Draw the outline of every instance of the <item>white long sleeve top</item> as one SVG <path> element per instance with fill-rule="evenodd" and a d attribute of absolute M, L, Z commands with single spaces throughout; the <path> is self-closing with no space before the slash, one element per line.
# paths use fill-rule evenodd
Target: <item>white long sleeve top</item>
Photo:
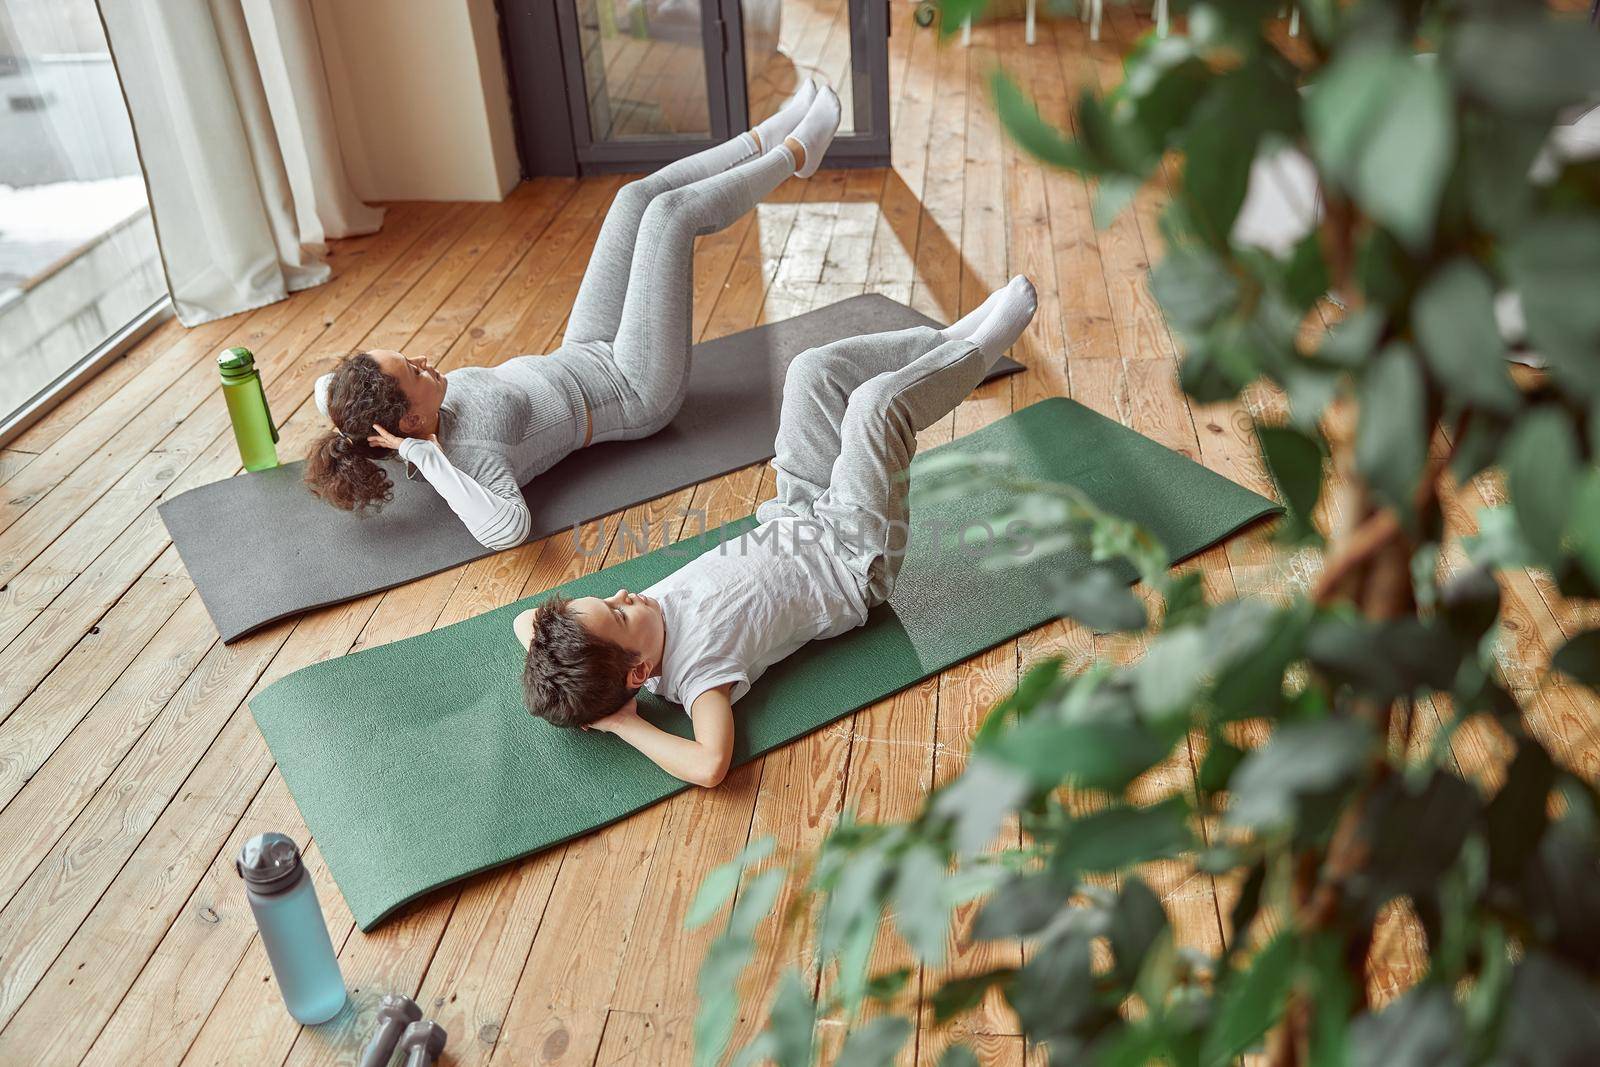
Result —
<path fill-rule="evenodd" d="M 492 368 L 474 367 L 448 372 L 445 396 L 441 404 L 438 442 L 407 437 L 398 449 L 400 458 L 417 469 L 482 545 L 499 551 L 524 542 L 531 530 L 531 514 L 521 488 L 583 443 L 586 427 L 586 403 L 574 373 L 557 358 L 524 355 Z M 317 382 L 315 399 L 326 416 L 329 375 Z"/>

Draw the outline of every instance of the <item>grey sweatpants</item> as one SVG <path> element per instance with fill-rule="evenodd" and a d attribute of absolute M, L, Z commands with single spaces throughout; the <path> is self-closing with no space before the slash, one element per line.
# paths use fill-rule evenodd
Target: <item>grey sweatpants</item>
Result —
<path fill-rule="evenodd" d="M 950 339 L 929 326 L 854 337 L 800 353 L 788 367 L 775 450 L 776 496 L 760 505 L 756 516 L 762 522 L 788 515 L 814 517 L 833 535 L 829 540 L 851 570 L 863 579 L 869 608 L 887 599 L 893 591 L 908 535 L 908 471 L 916 449 L 916 435 L 955 408 L 981 381 L 995 361 L 969 340 Z"/>
<path fill-rule="evenodd" d="M 693 251 L 695 238 L 725 228 L 747 212 L 794 172 L 793 159 L 785 150 L 757 154 L 749 137 L 741 136 L 663 167 L 622 187 L 609 208 L 572 309 L 563 343 L 558 352 L 578 375 L 590 405 L 595 440 L 639 438 L 657 432 L 676 415 L 686 395 L 692 340 Z"/>

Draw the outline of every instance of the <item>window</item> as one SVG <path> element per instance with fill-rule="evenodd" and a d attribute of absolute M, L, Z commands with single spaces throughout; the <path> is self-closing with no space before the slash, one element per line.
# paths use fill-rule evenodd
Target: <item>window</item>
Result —
<path fill-rule="evenodd" d="M 0 425 L 87 361 L 111 338 L 165 299 L 165 285 L 129 121 L 94 0 L 0 0 Z"/>

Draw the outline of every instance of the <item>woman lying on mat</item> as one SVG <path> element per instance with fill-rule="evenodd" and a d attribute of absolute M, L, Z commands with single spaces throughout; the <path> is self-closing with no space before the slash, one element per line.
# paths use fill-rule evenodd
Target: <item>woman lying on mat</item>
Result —
<path fill-rule="evenodd" d="M 942 331 L 928 327 L 850 338 L 799 354 L 788 369 L 775 448 L 776 495 L 758 508 L 759 526 L 706 552 L 640 594 L 622 590 L 610 597 L 552 598 L 516 617 L 513 628 L 528 651 L 522 675 L 527 708 L 553 724 L 612 732 L 681 780 L 709 787 L 720 782 L 731 763 L 734 730 L 731 707 L 766 669 L 811 641 L 836 636 L 863 624 L 870 609 L 890 597 L 908 534 L 907 473 L 920 432 L 956 407 L 1022 333 L 1036 312 L 1036 294 L 1029 280 L 1019 275 L 968 316 Z M 637 715 L 636 692 L 642 685 L 689 710 L 694 730 L 689 740 L 660 729 Z"/>
<path fill-rule="evenodd" d="M 789 176 L 808 177 L 816 171 L 840 121 L 840 104 L 832 89 L 807 83 L 777 113 L 732 140 L 676 162 L 622 187 L 610 207 L 574 303 L 562 345 L 550 356 L 519 356 L 493 368 L 469 367 L 442 374 L 426 360 L 384 349 L 349 356 L 317 382 L 317 404 L 335 428 L 315 443 L 307 460 L 306 481 L 315 494 L 345 511 L 381 507 L 393 494 L 389 477 L 375 461 L 394 453 L 421 472 L 481 544 L 493 549 L 510 548 L 527 538 L 532 522 L 520 488 L 574 450 L 594 442 L 650 436 L 671 422 L 684 400 L 690 370 L 694 238 L 728 227 Z"/>

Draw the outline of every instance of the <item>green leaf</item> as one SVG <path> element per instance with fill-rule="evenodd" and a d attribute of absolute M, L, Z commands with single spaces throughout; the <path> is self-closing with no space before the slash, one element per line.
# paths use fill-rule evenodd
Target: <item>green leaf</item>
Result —
<path fill-rule="evenodd" d="M 1390 99 L 1399 68 L 1410 61 L 1403 53 L 1373 48 L 1353 48 L 1341 52 L 1335 61 L 1323 70 L 1306 92 L 1305 118 L 1311 142 L 1324 171 L 1344 184 L 1351 183 L 1356 172 L 1362 148 Z"/>
<path fill-rule="evenodd" d="M 1280 612 L 1259 601 L 1235 601 L 1219 606 L 1208 621 L 1207 636 L 1215 650 L 1214 655 L 1218 665 L 1210 699 L 1220 722 L 1271 714 L 1283 701 L 1284 678 L 1291 665 L 1303 656 L 1309 615 L 1305 606 L 1293 606 Z"/>
<path fill-rule="evenodd" d="M 1106 936 L 1112 951 L 1114 962 L 1111 974 L 1114 981 L 1132 984 L 1143 969 L 1147 956 L 1169 932 L 1168 918 L 1157 895 L 1138 877 L 1128 877 L 1112 909 Z"/>
<path fill-rule="evenodd" d="M 1549 797 L 1556 780 L 1556 769 L 1549 756 L 1536 742 L 1523 740 L 1507 771 L 1505 782 L 1486 807 L 1490 876 L 1499 883 L 1513 883 L 1520 880 L 1531 856 L 1537 852 L 1549 822 Z"/>
<path fill-rule="evenodd" d="M 796 970 L 790 969 L 785 971 L 775 998 L 769 1021 L 769 1029 L 774 1039 L 772 1058 L 780 1067 L 807 1067 L 811 1064 L 816 1020 L 816 1007 L 807 983 Z"/>
<path fill-rule="evenodd" d="M 1481 509 L 1475 514 L 1479 530 L 1477 534 L 1463 538 L 1463 547 L 1473 564 L 1492 570 L 1510 569 L 1532 566 L 1537 563 L 1534 550 L 1523 538 L 1515 511 L 1511 506 Z"/>
<path fill-rule="evenodd" d="M 1115 116 L 1109 100 L 1103 101 L 1090 92 L 1084 92 L 1078 97 L 1075 127 L 1086 150 L 1105 165 L 1106 172 L 1137 178 L 1142 178 L 1159 159 L 1127 111 Z"/>
<path fill-rule="evenodd" d="M 1165 630 L 1151 643 L 1143 659 L 1131 669 L 1136 702 L 1141 712 L 1153 721 L 1164 721 L 1185 711 L 1195 702 L 1203 678 L 1210 665 L 1210 652 L 1204 635 L 1198 628 L 1187 627 Z"/>
<path fill-rule="evenodd" d="M 1166 316 L 1181 331 L 1202 332 L 1237 303 L 1240 293 L 1238 281 L 1216 257 L 1197 249 L 1173 248 L 1151 269 L 1150 286 Z"/>
<path fill-rule="evenodd" d="M 1413 515 L 1415 491 L 1425 466 L 1428 438 L 1425 386 L 1414 352 L 1401 342 L 1389 345 L 1370 366 L 1360 385 L 1361 408 L 1355 453 L 1358 469 L 1387 504 L 1404 516 Z"/>
<path fill-rule="evenodd" d="M 973 924 L 973 937 L 987 941 L 1035 935 L 1049 925 L 1068 904 L 1075 882 L 1047 869 L 1014 875 L 1001 885 L 978 912 Z"/>
<path fill-rule="evenodd" d="M 982 750 L 985 756 L 1027 775 L 1036 787 L 1049 788 L 1068 782 L 1090 789 L 1119 789 L 1167 756 L 1173 743 L 1142 724 L 1111 722 L 1054 722 L 1046 720 L 1026 720 L 996 738 Z"/>
<path fill-rule="evenodd" d="M 1600 88 L 1600 40 L 1573 21 L 1531 17 L 1485 17 L 1479 16 L 1464 23 L 1454 36 L 1448 54 L 1453 74 L 1472 95 L 1506 113 L 1546 117 L 1569 105 L 1584 103 Z"/>
<path fill-rule="evenodd" d="M 1342 939 L 1325 931 L 1308 940 L 1306 957 L 1310 978 L 1313 1013 L 1308 1056 L 1310 1067 L 1347 1067 L 1349 1062 L 1348 1041 L 1349 1020 L 1355 1000 L 1355 991 L 1346 964 Z"/>
<path fill-rule="evenodd" d="M 736 903 L 726 929 L 711 945 L 698 975 L 699 1006 L 694 1019 L 694 1060 L 697 1067 L 709 1067 L 720 1062 L 733 1032 L 738 1006 L 736 986 L 739 977 L 754 952 L 753 932 L 761 920 L 770 912 L 784 881 L 785 873 L 781 868 L 771 868 L 762 872 L 749 881 Z"/>
<path fill-rule="evenodd" d="M 1233 773 L 1245 757 L 1246 752 L 1218 737 L 1209 746 L 1198 775 L 1197 783 L 1202 792 L 1215 793 L 1227 789 Z"/>
<path fill-rule="evenodd" d="M 1054 607 L 1061 615 L 1075 619 L 1099 633 L 1113 633 L 1143 629 L 1149 621 L 1143 603 L 1132 592 L 1123 576 L 1115 568 L 1104 565 L 1093 565 L 1075 573 L 1062 573 L 1055 576 Z"/>
<path fill-rule="evenodd" d="M 1365 1013 L 1349 1024 L 1353 1064 L 1375 1067 L 1433 1067 L 1465 1063 L 1460 1044 L 1461 1022 L 1460 1013 L 1449 991 L 1436 982 L 1427 982 L 1409 991 L 1378 1013 Z"/>
<path fill-rule="evenodd" d="M 1007 131 L 1026 152 L 1051 165 L 1085 174 L 1099 174 L 1100 167 L 1080 143 L 1069 139 L 1056 127 L 1042 119 L 1034 105 L 1007 74 L 997 70 L 990 80 L 998 115 Z"/>
<path fill-rule="evenodd" d="M 1501 600 L 1501 591 L 1492 571 L 1478 566 L 1469 566 L 1461 569 L 1449 581 L 1441 592 L 1440 603 L 1443 617 L 1450 629 L 1464 641 L 1474 643 L 1481 639 L 1498 620 Z"/>
<path fill-rule="evenodd" d="M 896 928 L 922 961 L 936 966 L 943 958 L 950 914 L 943 892 L 946 875 L 946 865 L 942 856 L 929 845 L 919 843 L 912 846 L 899 859 L 893 894 Z"/>
<path fill-rule="evenodd" d="M 1567 533 L 1571 551 L 1594 584 L 1600 585 L 1600 467 L 1591 466 L 1583 478 L 1573 500 Z M 1590 428 L 1590 441 L 1600 441 L 1600 425 Z"/>
<path fill-rule="evenodd" d="M 1184 574 L 1172 577 L 1164 590 L 1165 608 L 1163 615 L 1163 627 L 1169 629 L 1184 625 L 1196 625 L 1204 622 L 1207 608 L 1204 591 L 1203 574 L 1198 570 L 1193 570 Z"/>
<path fill-rule="evenodd" d="M 1421 60 L 1400 49 L 1345 49 L 1311 86 L 1306 106 L 1306 120 L 1312 143 L 1327 175 L 1348 188 L 1358 202 L 1413 249 L 1421 249 L 1431 238 L 1438 205 L 1454 159 L 1456 134 L 1449 84 L 1436 64 Z"/>
<path fill-rule="evenodd" d="M 1109 100 L 1119 123 L 1128 127 L 1152 154 L 1158 154 L 1172 143 L 1178 131 L 1186 125 L 1212 78 L 1206 65 L 1197 55 L 1191 42 L 1177 35 L 1165 38 L 1148 35 L 1139 40 L 1124 61 L 1124 78 Z"/>
<path fill-rule="evenodd" d="M 1413 326 L 1435 377 L 1449 393 L 1465 402 L 1509 414 L 1520 406 L 1521 398 L 1507 371 L 1506 353 L 1493 312 L 1495 294 L 1489 278 L 1473 261 L 1458 258 L 1447 263 L 1430 277 L 1418 295 L 1412 309 Z"/>
<path fill-rule="evenodd" d="M 791 967 L 783 972 L 764 1031 L 734 1059 L 734 1067 L 753 1067 L 757 1064 L 773 1063 L 780 1067 L 811 1067 L 813 1060 L 813 1042 L 816 1019 L 816 1007 L 807 982 Z"/>
<path fill-rule="evenodd" d="M 1411 60 L 1390 89 L 1395 94 L 1381 112 L 1363 147 L 1356 175 L 1354 191 L 1359 202 L 1412 249 L 1421 249 L 1432 239 L 1440 198 L 1453 166 L 1456 137 L 1453 106 L 1448 81 L 1435 64 Z"/>
<path fill-rule="evenodd" d="M 1463 155 L 1461 169 L 1469 208 L 1475 221 L 1487 231 L 1506 238 L 1513 237 L 1533 206 L 1535 188 L 1527 177 L 1549 134 L 1549 124 L 1488 113 L 1473 109 L 1463 114 Z"/>
<path fill-rule="evenodd" d="M 1061 672 L 1064 661 L 1061 656 L 1048 656 L 1030 666 L 1025 672 L 1021 681 L 1012 693 L 1000 701 L 984 719 L 974 737 L 974 743 L 987 739 L 1007 727 L 1016 718 L 1032 714 L 1061 682 Z"/>
<path fill-rule="evenodd" d="M 819 947 L 825 960 L 832 959 L 845 951 L 859 930 L 875 930 L 884 899 L 892 876 L 892 871 L 881 847 L 868 846 L 850 855 L 827 899 L 819 941 Z"/>
<path fill-rule="evenodd" d="M 1369 306 L 1349 314 L 1334 325 L 1325 337 L 1316 352 L 1318 358 L 1332 365 L 1352 369 L 1360 367 L 1370 359 L 1382 334 L 1385 320 L 1381 311 Z"/>
<path fill-rule="evenodd" d="M 866 996 L 870 999 L 881 1002 L 891 1001 L 907 987 L 914 972 L 911 967 L 903 967 L 892 971 L 872 976 L 866 985 Z"/>
<path fill-rule="evenodd" d="M 1436 769 L 1418 787 L 1409 775 L 1392 775 L 1375 786 L 1368 796 L 1368 807 L 1362 835 L 1370 854 L 1364 878 L 1354 880 L 1348 891 L 1352 901 L 1366 903 L 1365 917 L 1374 918 L 1389 898 L 1408 895 L 1426 915 L 1433 913 L 1432 904 L 1446 871 L 1455 864 L 1469 833 L 1477 828 L 1482 809 L 1476 789 L 1450 773 Z"/>
<path fill-rule="evenodd" d="M 732 859 L 709 872 L 701 884 L 691 904 L 684 921 L 685 929 L 694 930 L 705 924 L 718 912 L 733 894 L 746 867 L 759 862 L 772 854 L 777 840 L 768 834 L 751 842 Z"/>
<path fill-rule="evenodd" d="M 1590 809 L 1570 806 L 1565 815 L 1549 826 L 1539 846 L 1535 860 L 1523 873 L 1521 897 L 1534 928 L 1558 932 L 1547 942 L 1551 950 L 1590 969 L 1600 957 L 1600 879 L 1595 879 L 1595 871 L 1600 869 L 1600 838 Z M 1567 801 L 1572 803 L 1571 791 L 1567 789 Z"/>
<path fill-rule="evenodd" d="M 1113 806 L 1073 820 L 1056 837 L 1054 860 L 1057 870 L 1074 874 L 1116 871 L 1144 862 L 1180 854 L 1193 846 L 1194 838 L 1188 826 L 1190 811 L 1187 801 L 1181 797 L 1173 797 L 1148 807 Z"/>
<path fill-rule="evenodd" d="M 1095 1000 L 1096 982 L 1092 966 L 1091 944 L 1093 932 L 1087 923 L 1081 922 L 1067 928 L 1060 934 L 1041 943 L 1008 984 L 1007 998 L 1022 1023 L 1024 1033 L 1036 1042 L 1068 1037 L 1075 1025 L 1095 1015 L 1100 1007 Z"/>
<path fill-rule="evenodd" d="M 1533 348 L 1548 359 L 1550 375 L 1566 389 L 1592 401 L 1600 398 L 1600 361 L 1594 358 L 1600 343 L 1600 302 L 1593 299 L 1592 279 L 1600 276 L 1600 216 L 1593 214 L 1552 214 L 1534 218 L 1520 226 L 1502 254 L 1506 269 L 1518 292 Z"/>
<path fill-rule="evenodd" d="M 1552 658 L 1552 667 L 1578 682 L 1592 688 L 1600 688 L 1600 629 L 1591 629 L 1574 636 L 1559 648 Z"/>
<path fill-rule="evenodd" d="M 1318 619 L 1311 628 L 1305 646 L 1306 656 L 1318 669 L 1340 684 L 1348 685 L 1374 700 L 1388 701 L 1423 688 L 1447 689 L 1456 678 L 1456 671 L 1467 651 L 1444 624 L 1407 615 L 1391 620 L 1374 622 L 1359 618 L 1329 616 Z"/>
<path fill-rule="evenodd" d="M 1264 859 L 1252 865 L 1230 914 L 1230 953 L 1237 953 L 1243 945 L 1248 944 L 1248 931 L 1259 912 L 1266 880 L 1266 865 Z"/>
<path fill-rule="evenodd" d="M 1522 536 L 1545 563 L 1554 569 L 1563 556 L 1561 536 L 1565 529 L 1581 471 L 1578 448 L 1570 421 L 1559 411 L 1550 407 L 1532 410 L 1519 420 L 1502 449 L 1501 459 L 1506 475 L 1512 504 Z"/>
<path fill-rule="evenodd" d="M 1001 968 L 959 978 L 946 980 L 932 995 L 929 1002 L 933 1009 L 936 1022 L 944 1023 L 977 1007 L 992 986 L 1008 984 L 1015 976 L 1017 971 L 1012 968 Z"/>
<path fill-rule="evenodd" d="M 1320 494 L 1323 477 L 1323 449 L 1319 441 L 1311 435 L 1289 427 L 1267 426 L 1257 424 L 1257 433 L 1268 468 L 1283 497 L 1287 512 L 1283 535 L 1286 540 L 1295 544 L 1318 538 L 1313 516 Z"/>
<path fill-rule="evenodd" d="M 1309 722 L 1287 722 L 1277 727 L 1265 746 L 1250 753 L 1233 774 L 1231 782 L 1231 805 L 1225 820 L 1236 825 L 1264 828 L 1285 825 L 1293 820 L 1298 799 L 1331 791 L 1350 783 L 1360 773 L 1371 750 L 1370 730 L 1358 719 L 1342 717 Z"/>
<path fill-rule="evenodd" d="M 1182 192 L 1199 235 L 1212 246 L 1224 249 L 1249 187 L 1252 165 L 1262 133 L 1254 122 L 1242 121 L 1259 104 L 1259 99 L 1240 99 L 1240 92 L 1228 88 L 1237 82 L 1230 78 L 1209 94 L 1197 110 L 1184 142 L 1185 155 L 1182 170 Z"/>
<path fill-rule="evenodd" d="M 850 1033 L 834 1067 L 886 1067 L 891 1064 L 913 1032 L 913 1024 L 903 1017 L 890 1015 L 877 1018 Z"/>
<path fill-rule="evenodd" d="M 1326 261 L 1323 255 L 1320 235 L 1314 230 L 1295 245 L 1283 276 L 1284 293 L 1296 310 L 1309 310 L 1328 289 L 1330 282 Z"/>
<path fill-rule="evenodd" d="M 1534 949 L 1514 970 L 1500 1038 L 1498 1062 L 1556 1067 L 1593 1063 L 1595 1050 L 1600 1047 L 1600 1009 L 1592 981 L 1548 953 Z"/>
<path fill-rule="evenodd" d="M 963 1044 L 955 1044 L 948 1047 L 938 1061 L 938 1067 L 980 1067 L 980 1062 L 975 1053 L 967 1046 Z"/>
<path fill-rule="evenodd" d="M 971 856 L 984 849 L 999 831 L 1005 818 L 1025 800 L 1029 791 L 1029 779 L 1018 769 L 994 759 L 979 755 L 972 759 L 959 777 L 936 794 L 930 808 L 934 816 L 952 820 L 954 848 L 958 856 Z"/>
<path fill-rule="evenodd" d="M 1120 214 L 1131 204 L 1143 182 L 1141 178 L 1109 174 L 1100 178 L 1095 190 L 1092 206 L 1092 218 L 1096 230 L 1108 229 Z"/>
<path fill-rule="evenodd" d="M 1203 1040 L 1200 1062 L 1207 1067 L 1223 1067 L 1261 1037 L 1280 1017 L 1290 986 L 1294 960 L 1295 944 L 1292 934 L 1284 933 L 1278 935 L 1251 960 L 1249 970 L 1241 975 L 1231 975 L 1219 994 L 1220 1004 Z"/>

